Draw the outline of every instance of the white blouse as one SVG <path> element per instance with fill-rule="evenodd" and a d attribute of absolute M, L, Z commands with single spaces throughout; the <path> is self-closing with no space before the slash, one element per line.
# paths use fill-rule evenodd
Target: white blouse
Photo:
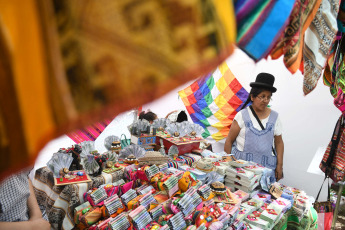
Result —
<path fill-rule="evenodd" d="M 240 131 L 236 139 L 237 146 L 236 146 L 238 150 L 243 151 L 244 147 L 245 139 L 245 133 L 246 129 L 242 115 L 241 111 L 240 113 L 239 111 L 235 116 L 234 120 L 236 120 L 241 130 Z M 274 134 L 275 136 L 279 136 L 282 135 L 282 125 L 279 114 L 278 113 L 277 121 L 276 119 Z M 249 108 L 250 107 L 245 108 L 248 110 L 250 118 L 253 124 L 254 128 L 259 129 L 257 130 L 262 130 L 258 122 L 254 116 Z M 267 118 L 260 120 L 262 124 L 265 128 L 270 116 L 267 117 Z"/>

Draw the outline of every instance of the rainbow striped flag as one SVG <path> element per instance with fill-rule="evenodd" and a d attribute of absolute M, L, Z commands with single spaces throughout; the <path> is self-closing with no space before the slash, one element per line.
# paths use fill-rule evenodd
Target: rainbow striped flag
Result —
<path fill-rule="evenodd" d="M 76 143 L 78 144 L 84 141 L 95 141 L 97 138 L 111 122 L 111 120 L 104 120 L 103 122 L 99 122 L 82 129 L 76 131 L 68 134 L 66 135 L 70 138 Z"/>
<path fill-rule="evenodd" d="M 234 117 L 246 100 L 249 94 L 242 86 L 235 77 L 225 62 L 224 62 L 211 74 L 200 78 L 189 86 L 183 90 L 179 91 L 179 95 L 183 102 L 193 122 L 202 126 L 206 131 L 201 135 L 205 138 L 210 137 L 216 141 L 219 141 L 227 136 Z"/>

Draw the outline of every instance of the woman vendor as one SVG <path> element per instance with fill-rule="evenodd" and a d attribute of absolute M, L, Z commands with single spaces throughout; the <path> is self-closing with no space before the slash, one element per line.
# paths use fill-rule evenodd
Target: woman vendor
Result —
<path fill-rule="evenodd" d="M 237 113 L 231 126 L 225 143 L 224 150 L 225 152 L 234 154 L 235 158 L 258 163 L 268 168 L 275 170 L 275 176 L 278 182 L 283 176 L 283 163 L 284 143 L 282 137 L 282 125 L 277 112 L 274 111 L 267 107 L 272 97 L 272 93 L 276 92 L 276 88 L 273 85 L 275 79 L 273 75 L 266 73 L 261 73 L 257 75 L 255 82 L 250 83 L 251 90 L 247 100 L 243 106 L 241 111 Z M 250 102 L 252 103 L 250 106 L 246 107 Z M 262 125 L 258 122 L 259 119 Z"/>

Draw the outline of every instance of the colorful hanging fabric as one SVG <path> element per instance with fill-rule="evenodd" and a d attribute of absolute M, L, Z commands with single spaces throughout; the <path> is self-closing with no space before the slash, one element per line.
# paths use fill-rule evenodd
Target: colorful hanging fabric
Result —
<path fill-rule="evenodd" d="M 230 70 L 225 62 L 217 68 L 215 72 L 199 79 L 183 90 L 179 91 L 179 95 L 183 102 L 193 122 L 202 126 L 206 131 L 201 135 L 205 138 L 210 137 L 215 140 L 219 141 L 227 136 L 234 117 L 244 103 L 248 96 L 248 92 L 241 85 Z"/>
<path fill-rule="evenodd" d="M 231 1 L 215 0 L 198 0 L 194 1 L 176 0 L 167 1 L 153 0 L 142 1 L 132 0 L 121 1 L 105 0 L 101 1 L 67 0 L 13 0 L 0 2 L 1 29 L 0 36 L 0 88 L 0 180 L 7 174 L 33 163 L 40 149 L 52 138 L 90 125 L 105 119 L 111 119 L 121 112 L 131 109 L 160 97 L 167 92 L 188 81 L 213 70 L 231 54 L 236 37 L 235 15 Z"/>
<path fill-rule="evenodd" d="M 326 64 L 323 77 L 323 81 L 325 85 L 332 88 L 333 86 L 334 88 L 336 73 L 338 71 L 342 56 L 340 52 L 340 41 L 336 41 L 333 46 L 330 54 L 326 63 Z M 330 93 L 334 96 L 335 96 L 334 93 Z"/>
<path fill-rule="evenodd" d="M 290 14 L 296 0 L 262 0 L 258 1 L 250 0 L 235 1 L 235 8 L 238 34 L 237 39 L 237 45 L 256 61 L 266 57 L 274 46 L 284 30 L 288 22 Z"/>
<path fill-rule="evenodd" d="M 272 50 L 270 56 L 271 54 L 272 59 L 278 59 L 282 55 L 284 55 L 284 63 L 286 67 L 290 72 L 294 74 L 299 68 L 301 64 L 302 59 L 304 40 L 304 34 L 306 30 L 309 26 L 313 19 L 321 3 L 321 0 L 296 0 L 294 7 L 289 18 L 289 23 L 286 28 L 285 32 L 277 44 Z"/>
<path fill-rule="evenodd" d="M 305 45 L 303 49 L 304 78 L 303 85 L 303 91 L 305 95 L 309 94 L 316 86 L 318 81 L 321 76 L 322 70 L 326 64 L 326 61 L 330 53 L 331 48 L 337 33 L 337 22 L 336 20 L 339 9 L 339 0 L 322 0 L 322 1 L 314 19 L 309 27 L 306 31 L 305 36 Z"/>
<path fill-rule="evenodd" d="M 66 135 L 69 137 L 76 143 L 78 144 L 84 141 L 95 141 L 97 138 L 111 122 L 110 120 L 104 120 L 106 121 L 96 123 L 92 125 L 87 127 L 68 134 Z"/>

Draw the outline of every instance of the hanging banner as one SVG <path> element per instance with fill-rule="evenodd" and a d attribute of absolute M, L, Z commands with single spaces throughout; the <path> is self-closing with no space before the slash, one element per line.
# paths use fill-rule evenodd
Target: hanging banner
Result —
<path fill-rule="evenodd" d="M 227 137 L 230 127 L 235 116 L 247 99 L 249 94 L 242 86 L 235 77 L 225 62 L 217 68 L 213 73 L 199 79 L 185 89 L 180 91 L 179 94 L 193 122 L 202 126 L 206 130 L 202 135 L 204 139 L 209 137 L 217 141 Z"/>

